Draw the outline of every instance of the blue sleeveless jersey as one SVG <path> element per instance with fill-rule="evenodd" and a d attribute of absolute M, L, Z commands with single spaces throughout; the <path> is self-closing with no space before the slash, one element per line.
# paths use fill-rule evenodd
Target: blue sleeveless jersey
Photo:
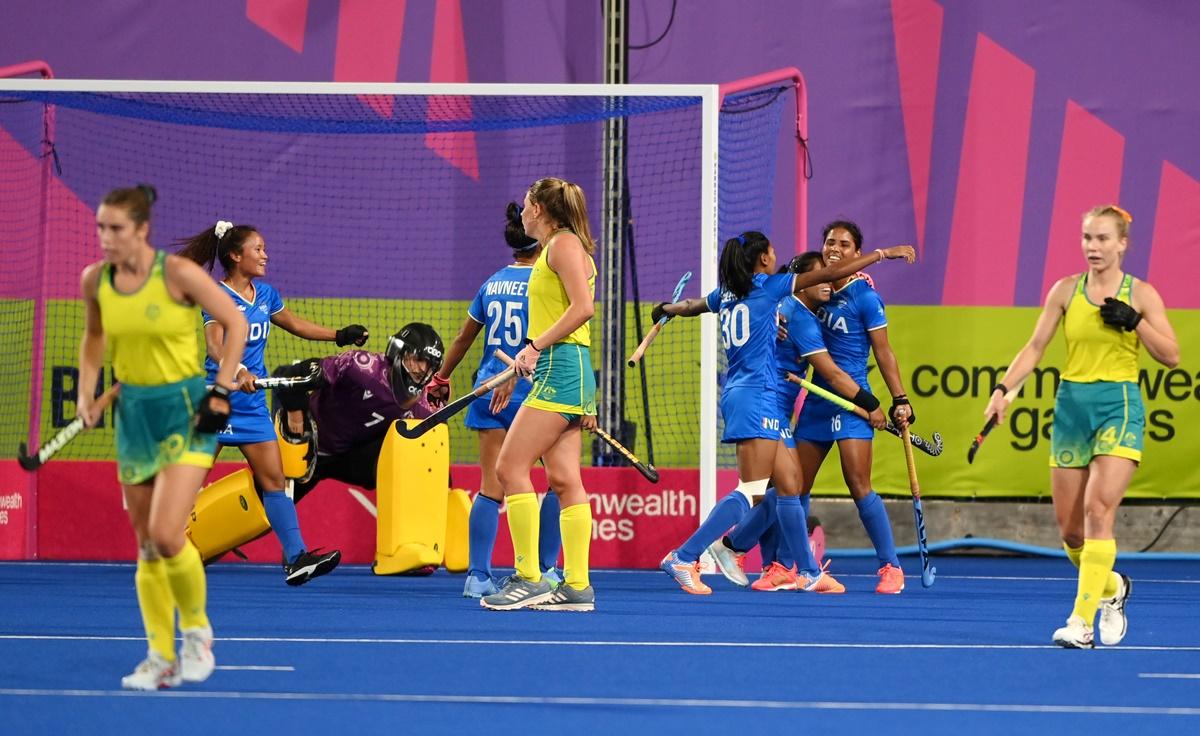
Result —
<path fill-rule="evenodd" d="M 777 358 L 780 374 L 780 406 L 785 412 L 785 417 L 790 417 L 792 408 L 800 392 L 800 386 L 786 380 L 786 373 L 792 373 L 802 378 L 808 373 L 808 356 L 827 351 L 822 332 L 821 324 L 814 313 L 794 296 L 790 295 L 781 302 L 779 308 L 779 316 L 786 321 L 787 339 L 778 343 L 777 350 Z"/>
<path fill-rule="evenodd" d="M 762 389 L 776 389 L 778 384 L 778 369 L 776 361 L 777 326 L 776 311 L 780 301 L 791 294 L 794 275 L 790 273 L 771 275 L 755 274 L 750 294 L 741 299 L 726 291 L 716 289 L 706 296 L 708 310 L 719 314 L 722 342 L 727 356 L 727 370 L 724 390 L 747 387 Z"/>
<path fill-rule="evenodd" d="M 527 289 L 532 266 L 513 264 L 499 270 L 482 284 L 468 309 L 469 317 L 483 326 L 484 341 L 482 358 L 479 365 L 474 386 L 478 386 L 508 367 L 493 354 L 498 350 L 513 359 L 524 346 L 528 323 L 528 304 Z M 508 408 L 499 415 L 492 415 L 489 409 L 490 392 L 471 404 L 465 426 L 474 429 L 508 428 L 517 410 L 531 388 L 529 381 L 517 380 Z"/>

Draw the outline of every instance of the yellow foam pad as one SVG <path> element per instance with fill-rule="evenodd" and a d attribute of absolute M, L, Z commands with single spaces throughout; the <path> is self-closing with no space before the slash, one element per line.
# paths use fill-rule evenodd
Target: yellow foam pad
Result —
<path fill-rule="evenodd" d="M 390 428 L 382 446 L 377 466 L 377 547 L 374 570 L 379 575 L 396 574 L 442 564 L 444 555 L 449 481 L 449 437 L 447 427 L 442 423 L 417 439 L 406 439 Z"/>
<path fill-rule="evenodd" d="M 461 489 L 451 489 L 447 497 L 447 514 L 445 542 L 444 567 L 450 572 L 457 573 L 466 572 L 469 568 L 469 520 L 472 503 L 469 493 Z"/>
<path fill-rule="evenodd" d="M 190 516 L 187 534 L 205 561 L 215 558 L 233 548 L 252 541 L 270 530 L 270 526 L 263 504 L 255 491 L 252 473 L 248 468 L 243 468 L 213 482 L 200 491 Z"/>

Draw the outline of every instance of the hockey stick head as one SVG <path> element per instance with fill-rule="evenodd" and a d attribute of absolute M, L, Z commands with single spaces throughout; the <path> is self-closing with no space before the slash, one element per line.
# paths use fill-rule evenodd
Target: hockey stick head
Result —
<path fill-rule="evenodd" d="M 672 302 L 678 302 L 686 285 L 692 276 L 692 271 L 687 271 L 682 275 L 673 292 L 672 298 Z"/>
<path fill-rule="evenodd" d="M 935 432 L 931 435 L 933 442 L 931 446 L 928 442 L 925 443 L 927 455 L 928 454 L 935 457 L 943 453 L 944 445 L 943 439 L 939 432 Z"/>
<path fill-rule="evenodd" d="M 42 464 L 38 456 L 29 454 L 27 444 L 22 441 L 19 445 L 17 459 L 20 466 L 23 470 L 29 471 L 33 471 L 39 468 Z"/>
<path fill-rule="evenodd" d="M 936 568 L 932 566 L 930 566 L 922 570 L 922 586 L 925 588 L 929 588 L 933 586 L 935 580 Z"/>
<path fill-rule="evenodd" d="M 980 447 L 990 432 L 997 425 L 997 420 L 995 416 L 991 416 L 981 431 L 972 442 L 968 452 L 967 458 L 968 464 L 972 464 L 975 457 Z"/>
<path fill-rule="evenodd" d="M 435 422 L 428 422 L 423 421 L 411 426 L 404 420 L 395 421 L 393 425 L 398 434 L 405 439 L 416 439 L 420 437 L 437 424 Z"/>

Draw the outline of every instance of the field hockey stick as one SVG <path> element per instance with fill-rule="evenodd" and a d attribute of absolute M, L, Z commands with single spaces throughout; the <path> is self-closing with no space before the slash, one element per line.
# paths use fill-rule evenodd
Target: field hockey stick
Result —
<path fill-rule="evenodd" d="M 434 427 L 445 422 L 468 406 L 479 397 L 491 391 L 496 387 L 512 378 L 515 374 L 514 368 L 510 367 L 495 375 L 477 387 L 471 392 L 447 404 L 412 427 L 407 426 L 406 422 L 400 421 L 396 422 L 394 426 L 398 434 L 407 439 L 414 439 L 420 437 Z"/>
<path fill-rule="evenodd" d="M 864 419 L 869 419 L 869 414 L 864 410 L 843 397 L 827 390 L 793 374 L 788 373 L 788 380 L 805 388 L 811 393 L 826 399 L 846 410 L 851 412 Z M 937 431 L 932 434 L 933 443 L 914 433 L 911 433 L 911 444 L 931 456 L 936 457 L 942 454 L 944 447 L 943 438 Z M 895 436 L 903 438 L 901 431 L 889 420 L 884 429 Z"/>
<path fill-rule="evenodd" d="M 658 483 L 660 478 L 658 471 L 652 466 L 644 463 L 622 444 L 598 426 L 593 431 L 598 435 L 608 444 L 620 454 L 625 457 L 640 474 L 649 481 L 653 483 Z"/>
<path fill-rule="evenodd" d="M 917 542 L 922 568 L 921 580 L 924 588 L 931 588 L 935 581 L 936 569 L 930 564 L 923 511 L 919 485 L 912 449 L 910 433 L 907 426 L 901 430 L 911 494 L 912 495 Z"/>
<path fill-rule="evenodd" d="M 634 367 L 657 336 L 663 327 L 672 316 L 668 315 L 661 318 L 654 324 L 626 362 L 629 367 Z M 680 298 L 685 287 L 692 275 L 692 271 L 687 271 L 682 275 L 673 292 L 671 303 L 677 302 Z"/>
<path fill-rule="evenodd" d="M 316 383 L 321 373 L 320 367 L 317 363 L 308 375 L 292 377 L 263 377 L 255 379 L 254 384 L 257 389 L 304 389 Z"/>
<path fill-rule="evenodd" d="M 34 455 L 29 455 L 26 442 L 20 442 L 17 457 L 20 467 L 27 471 L 35 471 L 68 444 L 86 428 L 82 416 L 76 418 L 40 447 Z M 119 393 L 120 384 L 112 386 L 97 398 L 93 405 L 93 411 L 97 413 L 103 412 L 112 403 Z"/>
<path fill-rule="evenodd" d="M 980 433 L 976 436 L 972 442 L 967 455 L 968 464 L 972 464 L 975 456 L 988 435 L 997 424 L 997 415 L 993 415 L 986 422 Z M 1027 375 L 1005 394 L 1006 401 L 1011 405 L 1018 395 L 1028 375 Z"/>

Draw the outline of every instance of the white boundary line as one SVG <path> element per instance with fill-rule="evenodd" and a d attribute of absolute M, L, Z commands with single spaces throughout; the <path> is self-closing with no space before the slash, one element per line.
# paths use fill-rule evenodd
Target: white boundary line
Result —
<path fill-rule="evenodd" d="M 235 671 L 254 671 L 277 672 L 295 672 L 295 666 L 279 666 L 257 665 L 218 665 L 214 668 L 218 670 Z"/>
<path fill-rule="evenodd" d="M 426 704 L 520 705 L 665 708 L 810 710 L 986 712 L 994 713 L 1144 715 L 1200 716 L 1200 708 L 1186 707 L 1028 704 L 948 703 L 825 701 L 800 702 L 768 700 L 572 697 L 539 697 L 531 696 L 377 693 L 326 693 L 216 692 L 173 690 L 150 692 L 110 690 L 67 689 L 63 690 L 0 688 L 0 696 L 13 697 L 127 697 L 232 700 L 345 702 L 390 702 Z"/>
<path fill-rule="evenodd" d="M 1172 679 L 1195 680 L 1200 680 L 1200 673 L 1139 673 L 1138 677 L 1145 679 Z"/>
<path fill-rule="evenodd" d="M 567 640 L 488 639 L 302 637 L 217 637 L 219 642 L 265 643 L 350 644 L 464 646 L 631 647 L 666 648 L 798 649 L 924 650 L 1059 650 L 1058 646 L 1046 644 L 982 644 L 896 643 L 798 642 L 670 641 Z M 45 635 L 35 634 L 0 634 L 0 641 L 144 641 L 144 636 Z M 1135 646 L 1103 647 L 1102 651 L 1114 652 L 1129 651 L 1200 652 L 1200 645 L 1158 646 L 1151 645 Z"/>

